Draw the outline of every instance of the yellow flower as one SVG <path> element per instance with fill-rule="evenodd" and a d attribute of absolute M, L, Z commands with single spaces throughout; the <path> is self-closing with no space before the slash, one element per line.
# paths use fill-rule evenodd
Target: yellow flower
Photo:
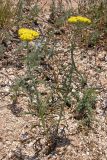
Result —
<path fill-rule="evenodd" d="M 23 28 L 22 28 L 18 30 L 18 34 L 20 39 L 23 41 L 30 41 L 34 40 L 34 39 L 39 37 L 39 33 L 38 32 L 31 29 Z"/>
<path fill-rule="evenodd" d="M 73 16 L 69 18 L 68 17 L 68 22 L 71 23 L 78 23 L 78 22 L 90 24 L 91 22 L 91 20 L 85 17 L 79 16 Z"/>

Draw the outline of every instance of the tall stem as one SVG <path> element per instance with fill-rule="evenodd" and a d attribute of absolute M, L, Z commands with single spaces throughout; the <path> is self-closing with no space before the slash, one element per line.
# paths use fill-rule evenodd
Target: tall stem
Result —
<path fill-rule="evenodd" d="M 27 76 L 31 79 L 32 83 L 32 85 L 34 88 L 34 93 L 33 94 L 31 93 L 29 94 L 30 98 L 30 103 L 32 106 L 33 102 L 33 96 L 36 95 L 37 105 L 38 113 L 42 123 L 42 125 L 46 134 L 47 134 L 45 124 L 44 111 L 44 107 L 41 100 L 37 87 L 37 83 L 33 74 L 32 73 L 30 65 L 29 56 L 29 42 L 27 42 L 27 58 L 26 56 L 27 62 L 26 64 L 27 68 Z"/>
<path fill-rule="evenodd" d="M 74 56 L 74 50 L 76 46 L 75 41 L 75 39 L 78 34 L 78 32 L 77 34 L 78 28 L 77 26 L 77 31 L 75 29 L 74 33 L 71 43 L 71 50 L 70 48 L 71 52 L 71 56 L 72 66 L 72 70 L 74 70 L 77 76 L 79 75 L 81 83 L 84 84 L 86 83 L 86 80 L 85 79 L 81 74 L 77 68 L 75 63 Z M 80 30 L 79 29 L 79 31 L 80 31 Z M 71 35 L 72 35 L 72 34 L 71 33 Z"/>

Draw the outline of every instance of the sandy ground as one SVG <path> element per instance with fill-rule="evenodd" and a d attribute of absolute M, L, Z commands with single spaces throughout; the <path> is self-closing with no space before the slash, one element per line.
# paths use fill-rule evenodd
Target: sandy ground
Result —
<path fill-rule="evenodd" d="M 75 59 L 78 67 L 81 71 L 86 73 L 88 82 L 88 86 L 96 87 L 98 88 L 98 92 L 96 106 L 92 123 L 92 129 L 88 130 L 79 125 L 78 121 L 72 116 L 71 109 L 66 109 L 65 117 L 68 127 L 65 131 L 67 139 L 60 142 L 54 153 L 47 156 L 45 155 L 41 155 L 38 157 L 35 156 L 35 152 L 38 150 L 34 146 L 36 140 L 41 131 L 40 132 L 39 125 L 39 119 L 35 116 L 28 115 L 23 112 L 27 110 L 27 101 L 26 97 L 19 98 L 17 105 L 12 105 L 11 95 L 10 88 L 16 76 L 23 75 L 25 69 L 19 69 L 18 67 L 14 67 L 14 64 L 10 62 L 11 57 L 13 57 L 14 51 L 14 46 L 15 45 L 11 44 L 12 49 L 5 54 L 8 54 L 7 58 L 2 60 L 0 72 L 0 120 L 1 123 L 0 128 L 0 160 L 42 160 L 49 160 L 47 159 L 54 160 L 107 160 L 107 117 L 106 113 L 107 103 L 107 51 L 99 50 L 89 50 L 87 56 L 81 60 L 81 56 L 79 51 L 76 51 L 75 55 Z M 41 3 L 46 4 L 46 11 L 49 1 L 43 2 L 45 1 L 41 1 Z M 95 68 L 101 69 L 101 71 L 95 70 Z M 7 65 L 4 61 L 8 62 Z M 37 127 L 31 127 L 35 125 Z M 76 2 L 74 5 L 76 6 Z M 62 123 L 65 124 L 65 122 Z"/>

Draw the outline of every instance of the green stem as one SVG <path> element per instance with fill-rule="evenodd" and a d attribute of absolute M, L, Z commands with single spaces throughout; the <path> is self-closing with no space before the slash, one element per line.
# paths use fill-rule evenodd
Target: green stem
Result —
<path fill-rule="evenodd" d="M 86 80 L 85 79 L 78 70 L 75 63 L 74 56 L 74 50 L 76 46 L 75 42 L 75 38 L 77 34 L 76 30 L 75 32 L 74 30 L 74 34 L 71 44 L 71 55 L 72 67 L 71 67 L 73 71 L 71 72 L 75 71 L 75 72 L 77 76 L 79 75 L 81 83 L 84 84 L 86 83 Z M 78 31 L 78 28 L 77 29 Z"/>
<path fill-rule="evenodd" d="M 37 104 L 38 108 L 38 113 L 42 123 L 42 125 L 46 134 L 48 133 L 46 133 L 45 120 L 44 115 L 44 111 L 43 107 L 44 107 L 40 99 L 39 93 L 37 88 L 37 84 L 35 80 L 34 75 L 32 75 L 31 66 L 30 68 L 29 54 L 29 42 L 27 42 L 27 57 L 26 55 L 27 63 L 26 62 L 27 70 L 27 75 L 32 81 L 32 86 L 34 87 L 35 91 L 33 94 L 36 95 Z M 32 107 L 33 101 L 33 97 L 32 93 L 29 94 L 30 99 L 30 103 Z"/>
<path fill-rule="evenodd" d="M 58 131 L 61 119 L 63 115 L 64 108 L 64 104 L 62 104 L 60 110 L 59 118 L 56 128 L 55 133 L 56 131 L 56 138 L 58 134 Z"/>

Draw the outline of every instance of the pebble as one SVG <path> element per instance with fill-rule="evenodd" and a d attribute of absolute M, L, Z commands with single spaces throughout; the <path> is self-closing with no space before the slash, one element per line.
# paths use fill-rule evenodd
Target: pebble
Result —
<path fill-rule="evenodd" d="M 4 149 L 3 148 L 3 142 L 0 142 L 0 150 Z"/>
<path fill-rule="evenodd" d="M 102 61 L 105 61 L 105 57 L 106 53 L 107 52 L 103 51 L 99 54 L 98 55 L 98 59 Z"/>
<path fill-rule="evenodd" d="M 5 145 L 11 145 L 11 142 L 9 141 L 4 142 L 7 144 Z"/>
<path fill-rule="evenodd" d="M 105 62 L 107 62 L 107 54 L 105 57 Z"/>
<path fill-rule="evenodd" d="M 27 132 L 23 133 L 20 135 L 21 142 L 22 141 L 26 141 L 29 137 L 29 136 Z"/>
<path fill-rule="evenodd" d="M 4 92 L 9 92 L 10 89 L 7 85 L 4 90 L 6 91 Z"/>
<path fill-rule="evenodd" d="M 35 142 L 36 141 L 32 141 L 28 144 L 28 148 L 29 146 L 30 148 L 33 147 L 33 146 Z"/>

